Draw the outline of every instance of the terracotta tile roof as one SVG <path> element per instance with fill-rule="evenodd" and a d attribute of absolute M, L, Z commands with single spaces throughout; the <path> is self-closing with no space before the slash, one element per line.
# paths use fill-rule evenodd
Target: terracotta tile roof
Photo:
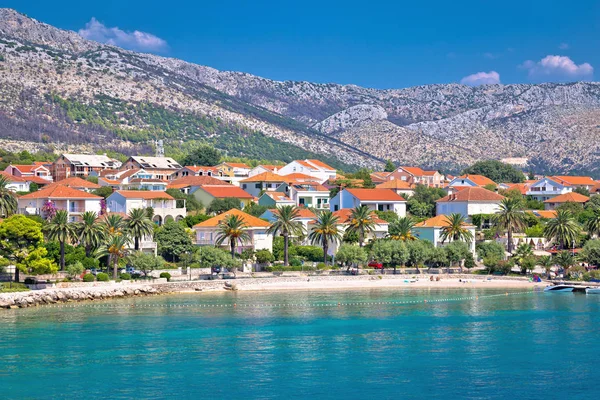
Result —
<path fill-rule="evenodd" d="M 71 177 L 64 179 L 54 183 L 55 184 L 72 187 L 79 188 L 93 189 L 97 189 L 101 187 L 100 185 L 94 183 L 78 177 Z"/>
<path fill-rule="evenodd" d="M 506 185 L 507 187 L 507 191 L 513 190 L 517 190 L 518 191 L 523 195 L 525 195 L 530 185 L 531 184 L 525 183 L 508 183 Z"/>
<path fill-rule="evenodd" d="M 8 181 L 13 182 L 25 182 L 26 180 L 24 178 L 16 176 L 13 175 L 4 171 L 0 171 L 0 175 L 4 176 Z"/>
<path fill-rule="evenodd" d="M 595 186 L 591 189 L 590 188 L 590 193 L 600 193 L 600 182 L 596 182 Z"/>
<path fill-rule="evenodd" d="M 299 207 L 299 211 L 298 212 L 299 218 L 307 219 L 310 218 L 315 218 L 316 216 L 314 212 L 307 208 L 303 207 Z"/>
<path fill-rule="evenodd" d="M 293 202 L 293 200 L 291 199 L 283 193 L 282 192 L 277 192 L 269 191 L 264 193 L 264 195 L 266 195 L 276 201 L 284 201 Z"/>
<path fill-rule="evenodd" d="M 250 228 L 260 227 L 261 228 L 270 226 L 270 223 L 259 218 L 255 217 L 240 210 L 236 209 L 232 209 L 200 223 L 194 225 L 194 228 L 213 228 L 218 226 L 220 222 L 224 220 L 227 216 L 234 215 L 242 218 L 246 225 Z"/>
<path fill-rule="evenodd" d="M 119 193 L 124 197 L 128 199 L 143 199 L 147 200 L 158 199 L 162 199 L 173 200 L 174 198 L 166 192 L 162 191 L 157 191 L 135 190 L 118 190 L 114 193 Z"/>
<path fill-rule="evenodd" d="M 423 174 L 423 175 L 428 176 L 432 176 L 438 173 L 438 171 L 425 171 L 424 169 Z"/>
<path fill-rule="evenodd" d="M 413 189 L 413 186 L 404 181 L 403 181 L 399 179 L 394 179 L 383 183 L 376 186 L 377 189 L 404 189 L 409 190 Z"/>
<path fill-rule="evenodd" d="M 48 185 L 54 183 L 50 180 L 48 180 L 41 177 L 35 176 L 26 176 L 21 178 L 25 180 L 25 181 L 35 183 L 39 185 Z"/>
<path fill-rule="evenodd" d="M 555 210 L 532 210 L 528 212 L 540 218 L 550 219 L 554 219 L 556 217 L 557 211 Z"/>
<path fill-rule="evenodd" d="M 496 193 L 480 187 L 467 187 L 462 190 L 460 190 L 456 193 L 448 195 L 436 201 L 439 202 L 455 202 L 453 201 L 465 202 L 472 201 L 470 202 L 481 201 L 493 201 L 498 202 L 505 198 L 497 193 Z"/>
<path fill-rule="evenodd" d="M 204 185 L 198 190 L 203 190 L 212 196 L 216 198 L 230 198 L 251 199 L 253 198 L 250 194 L 240 188 L 236 186 L 230 185 Z"/>
<path fill-rule="evenodd" d="M 468 175 L 463 175 L 458 178 L 463 179 L 468 179 L 475 183 L 475 184 L 479 186 L 492 185 L 496 185 L 496 183 L 490 179 L 482 175 L 470 174 L 466 174 Z"/>
<path fill-rule="evenodd" d="M 109 185 L 120 185 L 121 183 L 121 181 L 117 180 L 111 180 L 103 177 L 99 177 L 99 181 L 102 181 L 108 184 Z"/>
<path fill-rule="evenodd" d="M 279 175 L 272 172 L 267 171 L 242 180 L 240 182 L 244 183 L 257 182 L 282 182 L 282 183 L 286 181 L 286 179 Z"/>
<path fill-rule="evenodd" d="M 44 165 L 44 163 L 40 163 L 42 164 L 24 165 L 19 164 L 17 165 L 11 164 L 12 167 L 17 169 L 22 173 L 34 173 L 35 170 L 42 168 L 47 169 Z"/>
<path fill-rule="evenodd" d="M 312 164 L 320 168 L 327 170 L 334 170 L 336 169 L 323 162 L 319 160 L 315 159 L 309 159 L 305 161 L 307 161 Z"/>
<path fill-rule="evenodd" d="M 361 201 L 384 201 L 399 202 L 406 200 L 392 190 L 388 189 L 344 189 L 348 192 Z"/>
<path fill-rule="evenodd" d="M 398 168 L 401 169 L 405 171 L 414 176 L 423 176 L 424 174 L 424 170 L 420 169 L 422 168 L 416 167 L 402 166 Z"/>
<path fill-rule="evenodd" d="M 225 165 L 227 165 L 236 168 L 251 169 L 251 167 L 244 163 L 226 162 L 222 163 Z"/>
<path fill-rule="evenodd" d="M 185 177 L 179 178 L 172 181 L 170 183 L 167 187 L 169 189 L 173 188 L 178 189 L 193 186 L 214 185 L 233 186 L 214 177 L 208 176 L 187 176 Z"/>
<path fill-rule="evenodd" d="M 350 221 L 351 217 L 352 209 L 341 209 L 337 211 L 334 211 L 333 214 L 339 218 L 338 222 L 341 224 L 348 224 Z M 375 223 L 381 225 L 388 224 L 390 223 L 378 217 L 376 213 L 372 212 L 373 219 Z"/>
<path fill-rule="evenodd" d="M 580 203 L 584 203 L 590 200 L 590 198 L 575 192 L 570 192 L 568 193 L 562 194 L 547 200 L 543 203 L 562 203 L 571 202 Z"/>
<path fill-rule="evenodd" d="M 98 196 L 82 191 L 74 189 L 70 187 L 58 184 L 52 184 L 54 185 L 49 185 L 35 192 L 30 193 L 20 197 L 22 199 L 101 199 L 102 197 Z"/>
<path fill-rule="evenodd" d="M 296 162 L 305 167 L 310 169 L 311 170 L 317 170 L 316 166 L 306 161 L 302 160 L 295 160 Z"/>
<path fill-rule="evenodd" d="M 444 215 L 439 215 L 437 216 L 436 216 L 416 224 L 415 223 L 415 227 L 442 227 L 449 226 L 448 216 Z M 463 223 L 462 226 L 467 227 L 472 227 L 474 226 L 466 223 Z"/>
<path fill-rule="evenodd" d="M 566 182 L 567 183 L 571 185 L 583 185 L 594 186 L 596 183 L 591 177 L 587 176 L 553 176 L 555 177 L 551 177 L 551 179 L 556 180 L 560 183 Z"/>

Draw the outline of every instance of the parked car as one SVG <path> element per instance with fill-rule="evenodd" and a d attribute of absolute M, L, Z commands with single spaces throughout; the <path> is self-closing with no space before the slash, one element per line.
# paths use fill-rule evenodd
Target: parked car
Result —
<path fill-rule="evenodd" d="M 372 260 L 374 261 L 369 262 L 368 265 L 369 268 L 379 269 L 383 269 L 383 264 L 379 262 Z"/>

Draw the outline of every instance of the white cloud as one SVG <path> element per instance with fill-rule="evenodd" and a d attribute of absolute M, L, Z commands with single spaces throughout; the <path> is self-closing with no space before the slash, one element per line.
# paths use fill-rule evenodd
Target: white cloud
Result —
<path fill-rule="evenodd" d="M 577 65 L 567 56 L 549 55 L 537 62 L 527 60 L 520 66 L 527 70 L 529 78 L 535 81 L 551 80 L 558 81 L 590 80 L 593 76 L 594 69 L 589 63 L 585 63 Z"/>
<path fill-rule="evenodd" d="M 561 43 L 558 47 L 560 48 L 558 49 L 565 50 L 570 48 L 568 47 L 570 47 L 568 43 Z"/>
<path fill-rule="evenodd" d="M 500 75 L 495 71 L 491 71 L 489 72 L 480 72 L 473 74 L 467 76 L 461 79 L 460 83 L 471 86 L 477 86 L 487 84 L 500 84 Z"/>
<path fill-rule="evenodd" d="M 487 52 L 483 54 L 484 58 L 491 59 L 496 59 L 500 57 L 500 55 L 499 54 L 495 54 L 490 52 Z"/>
<path fill-rule="evenodd" d="M 85 28 L 79 30 L 78 34 L 87 39 L 103 43 L 117 46 L 132 50 L 152 52 L 163 52 L 167 50 L 168 46 L 166 41 L 152 34 L 135 30 L 132 32 L 123 31 L 117 27 L 107 27 L 93 17 L 86 25 Z"/>

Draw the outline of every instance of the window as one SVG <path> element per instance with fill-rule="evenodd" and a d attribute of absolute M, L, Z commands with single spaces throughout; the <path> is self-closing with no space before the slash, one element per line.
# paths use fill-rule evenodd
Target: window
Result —
<path fill-rule="evenodd" d="M 339 209 L 338 205 L 335 205 L 334 207 L 334 211 L 338 211 Z"/>
<path fill-rule="evenodd" d="M 247 185 L 246 184 L 242 184 L 242 189 L 246 189 L 247 187 Z"/>
<path fill-rule="evenodd" d="M 386 206 L 387 210 L 390 210 L 391 208 L 391 207 L 389 204 Z"/>
<path fill-rule="evenodd" d="M 262 189 L 262 184 L 260 183 L 256 183 L 255 186 L 256 189 Z"/>
<path fill-rule="evenodd" d="M 379 204 L 378 207 L 378 211 L 384 211 L 384 209 L 383 205 Z"/>

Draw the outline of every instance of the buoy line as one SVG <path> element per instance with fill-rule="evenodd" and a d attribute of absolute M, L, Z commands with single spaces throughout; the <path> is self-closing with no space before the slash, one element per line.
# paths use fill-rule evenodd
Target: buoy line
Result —
<path fill-rule="evenodd" d="M 300 308 L 335 308 L 352 306 L 405 305 L 423 305 L 444 303 L 462 301 L 479 300 L 500 297 L 504 297 L 535 293 L 542 293 L 539 291 L 530 290 L 521 292 L 508 292 L 496 294 L 467 296 L 451 298 L 411 300 L 387 301 L 365 301 L 308 303 L 243 303 L 239 304 L 235 303 L 226 304 L 194 303 L 185 304 L 159 303 L 139 303 L 117 304 L 80 303 L 68 304 L 57 304 L 45 305 L 41 307 L 58 309 L 65 308 L 76 308 L 99 309 L 114 310 L 160 308 L 169 308 L 167 309 L 179 308 L 218 309 L 218 308 L 249 309 Z"/>

